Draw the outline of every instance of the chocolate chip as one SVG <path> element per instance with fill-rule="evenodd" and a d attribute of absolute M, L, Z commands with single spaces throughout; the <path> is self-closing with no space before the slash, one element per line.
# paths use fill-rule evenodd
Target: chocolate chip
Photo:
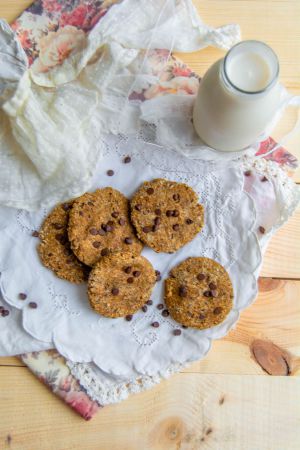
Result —
<path fill-rule="evenodd" d="M 159 228 L 159 225 L 153 225 L 152 230 L 152 232 L 156 232 Z"/>
<path fill-rule="evenodd" d="M 152 305 L 153 303 L 154 302 L 150 299 L 145 303 L 148 305 Z"/>
<path fill-rule="evenodd" d="M 36 309 L 38 306 L 36 302 L 29 302 L 28 306 L 33 309 Z"/>
<path fill-rule="evenodd" d="M 251 176 L 252 173 L 251 170 L 248 170 L 244 172 L 244 175 L 247 177 Z"/>
<path fill-rule="evenodd" d="M 144 233 L 148 233 L 152 231 L 152 226 L 146 226 L 142 228 L 142 230 Z"/>
<path fill-rule="evenodd" d="M 265 229 L 263 226 L 259 226 L 259 232 L 262 234 L 264 234 L 266 230 Z"/>
<path fill-rule="evenodd" d="M 160 217 L 155 217 L 154 222 L 155 225 L 159 225 L 161 222 L 161 221 Z"/>
<path fill-rule="evenodd" d="M 134 278 L 133 277 L 129 277 L 127 280 L 127 283 L 132 284 L 134 282 Z"/>
<path fill-rule="evenodd" d="M 133 317 L 132 315 L 126 315 L 125 318 L 126 321 L 131 321 Z"/>
<path fill-rule="evenodd" d="M 180 297 L 186 297 L 187 295 L 187 288 L 185 286 L 181 285 L 180 284 L 178 291 Z"/>
<path fill-rule="evenodd" d="M 102 230 L 106 232 L 107 230 L 107 224 L 103 223 L 101 225 Z"/>
<path fill-rule="evenodd" d="M 4 317 L 8 316 L 10 314 L 9 310 L 3 309 L 1 312 L 1 316 Z"/>
<path fill-rule="evenodd" d="M 74 261 L 73 258 L 68 258 L 66 261 L 67 264 L 70 264 Z"/>
<path fill-rule="evenodd" d="M 113 296 L 117 296 L 119 293 L 119 289 L 117 288 L 112 288 L 111 293 Z"/>
<path fill-rule="evenodd" d="M 6 309 L 4 307 L 0 305 L 0 313 Z"/>
<path fill-rule="evenodd" d="M 209 290 L 207 290 L 203 292 L 203 295 L 206 297 L 211 297 L 211 291 Z"/>
<path fill-rule="evenodd" d="M 38 231 L 33 231 L 32 234 L 33 237 L 39 237 L 39 235 Z"/>
<path fill-rule="evenodd" d="M 124 241 L 127 245 L 131 245 L 133 243 L 133 239 L 130 237 L 126 237 L 124 240 Z"/>
<path fill-rule="evenodd" d="M 169 311 L 166 309 L 162 311 L 162 316 L 164 317 L 168 317 L 169 315 Z"/>
<path fill-rule="evenodd" d="M 94 241 L 92 244 L 94 248 L 99 248 L 101 245 L 102 244 L 98 241 Z"/>
<path fill-rule="evenodd" d="M 155 274 L 158 275 L 162 274 L 161 273 L 159 270 L 155 270 Z"/>
<path fill-rule="evenodd" d="M 134 277 L 139 277 L 141 274 L 141 272 L 139 271 L 134 271 L 133 274 Z"/>
<path fill-rule="evenodd" d="M 174 231 L 178 231 L 179 229 L 179 224 L 174 224 L 172 228 L 173 228 Z"/>
<path fill-rule="evenodd" d="M 161 214 L 161 209 L 155 209 L 155 211 L 154 211 L 157 216 L 160 216 Z"/>
<path fill-rule="evenodd" d="M 102 236 L 104 236 L 106 233 L 104 229 L 103 231 L 102 227 L 100 230 L 99 228 L 98 234 Z"/>
<path fill-rule="evenodd" d="M 201 273 L 200 272 L 197 276 L 198 281 L 201 281 L 205 279 L 205 275 Z"/>
<path fill-rule="evenodd" d="M 174 194 L 173 197 L 174 201 L 178 202 L 180 199 L 180 195 L 178 194 Z"/>
<path fill-rule="evenodd" d="M 64 235 L 60 233 L 59 233 L 55 235 L 55 239 L 60 242 L 64 239 Z"/>
<path fill-rule="evenodd" d="M 64 203 L 63 205 L 62 203 L 62 208 L 66 211 L 68 211 L 71 207 L 72 206 L 68 203 Z"/>
<path fill-rule="evenodd" d="M 127 164 L 131 162 L 131 157 L 130 156 L 126 156 L 123 161 L 126 165 Z"/>
<path fill-rule="evenodd" d="M 187 222 L 185 223 L 189 225 L 193 223 L 193 220 L 189 218 L 187 218 L 185 222 Z"/>
<path fill-rule="evenodd" d="M 131 272 L 132 268 L 131 266 L 127 266 L 123 268 L 124 272 L 128 274 Z"/>
<path fill-rule="evenodd" d="M 114 227 L 110 225 L 106 225 L 106 232 L 112 232 L 114 229 Z"/>
<path fill-rule="evenodd" d="M 179 211 L 177 210 L 173 210 L 173 217 L 178 217 L 179 215 Z"/>
<path fill-rule="evenodd" d="M 222 307 L 216 307 L 213 311 L 213 312 L 215 315 L 219 315 L 222 311 L 223 310 Z"/>
<path fill-rule="evenodd" d="M 147 306 L 145 305 L 141 308 L 143 312 L 147 312 Z"/>
<path fill-rule="evenodd" d="M 167 210 L 166 212 L 166 216 L 169 217 L 173 216 L 173 211 L 171 210 Z"/>
<path fill-rule="evenodd" d="M 79 211 L 79 215 L 82 216 L 84 215 L 82 211 Z"/>
<path fill-rule="evenodd" d="M 119 216 L 119 212 L 115 211 L 111 213 L 111 215 L 113 218 L 117 218 Z"/>
<path fill-rule="evenodd" d="M 114 171 L 113 170 L 109 170 L 106 172 L 108 176 L 113 176 L 114 175 Z"/>
<path fill-rule="evenodd" d="M 64 228 L 64 225 L 57 223 L 53 223 L 52 225 L 56 230 L 60 230 L 60 229 Z"/>
<path fill-rule="evenodd" d="M 184 329 L 187 329 L 188 327 L 184 325 L 182 325 L 183 330 Z"/>
<path fill-rule="evenodd" d="M 150 187 L 150 189 L 149 187 L 146 191 L 148 195 L 152 195 L 154 193 L 154 189 Z"/>
<path fill-rule="evenodd" d="M 92 201 L 88 201 L 87 204 L 90 206 L 94 206 L 94 203 Z"/>
<path fill-rule="evenodd" d="M 21 300 L 25 300 L 27 297 L 28 296 L 24 293 L 19 293 L 19 299 Z"/>
<path fill-rule="evenodd" d="M 159 323 L 156 321 L 152 323 L 151 326 L 155 328 L 158 328 L 159 327 Z"/>
<path fill-rule="evenodd" d="M 265 182 L 269 181 L 267 177 L 266 179 L 265 175 L 261 180 L 261 182 Z"/>
<path fill-rule="evenodd" d="M 114 227 L 114 221 L 110 220 L 107 222 L 108 227 L 109 226 Z"/>
<path fill-rule="evenodd" d="M 126 223 L 125 219 L 121 218 L 120 218 L 118 222 L 120 224 L 118 225 L 124 226 Z"/>
<path fill-rule="evenodd" d="M 199 319 L 202 320 L 204 320 L 206 316 L 204 315 L 206 314 L 200 313 L 199 315 Z"/>
<path fill-rule="evenodd" d="M 137 211 L 141 211 L 142 207 L 142 205 L 141 204 L 137 204 L 136 206 L 135 204 L 135 208 Z"/>
<path fill-rule="evenodd" d="M 156 282 L 162 281 L 160 280 L 162 279 L 161 275 L 157 275 L 156 278 Z"/>
<path fill-rule="evenodd" d="M 212 290 L 211 291 L 211 296 L 215 298 L 218 296 L 218 291 L 214 289 Z"/>
<path fill-rule="evenodd" d="M 176 336 L 177 336 L 181 335 L 182 331 L 179 329 L 174 329 L 173 331 L 173 335 Z"/>
<path fill-rule="evenodd" d="M 107 256 L 109 253 L 109 249 L 107 248 L 105 248 L 101 250 L 101 256 Z"/>
<path fill-rule="evenodd" d="M 217 289 L 217 285 L 213 282 L 211 282 L 209 283 L 209 287 L 212 291 L 213 290 Z"/>
<path fill-rule="evenodd" d="M 158 310 L 162 310 L 164 307 L 164 305 L 162 304 L 158 304 L 157 307 Z"/>
<path fill-rule="evenodd" d="M 90 234 L 93 235 L 97 235 L 98 234 L 98 230 L 95 228 L 91 228 L 89 231 Z"/>

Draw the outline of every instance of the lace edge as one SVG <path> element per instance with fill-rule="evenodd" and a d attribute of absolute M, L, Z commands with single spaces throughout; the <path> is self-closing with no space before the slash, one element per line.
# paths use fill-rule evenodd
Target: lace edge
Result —
<path fill-rule="evenodd" d="M 186 365 L 178 363 L 173 364 L 162 374 L 153 376 L 143 375 L 134 379 L 109 385 L 101 383 L 93 371 L 89 364 L 83 363 L 76 363 L 66 359 L 66 363 L 72 374 L 86 391 L 91 399 L 98 402 L 101 406 L 117 403 L 126 399 L 132 394 L 136 394 L 152 388 L 163 380 L 180 371 L 186 367 Z"/>

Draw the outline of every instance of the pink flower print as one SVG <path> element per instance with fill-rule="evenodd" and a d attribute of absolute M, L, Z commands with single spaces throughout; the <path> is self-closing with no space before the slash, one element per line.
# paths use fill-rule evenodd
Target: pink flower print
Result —
<path fill-rule="evenodd" d="M 57 12 L 61 11 L 62 7 L 62 5 L 56 0 L 42 0 L 42 5 L 43 9 L 50 13 Z"/>
<path fill-rule="evenodd" d="M 70 375 L 65 378 L 61 379 L 59 383 L 59 390 L 66 392 L 69 392 L 71 390 L 73 377 Z"/>
<path fill-rule="evenodd" d="M 37 73 L 40 72 L 46 72 L 53 67 L 61 64 L 69 55 L 73 50 L 82 48 L 86 41 L 85 33 L 72 26 L 67 26 L 55 32 L 51 32 L 46 36 L 42 37 L 39 42 L 39 51 L 40 49 L 39 57 L 32 66 L 32 70 Z"/>
<path fill-rule="evenodd" d="M 76 410 L 81 416 L 87 420 L 90 420 L 98 410 L 100 406 L 96 402 L 91 400 L 83 391 L 72 391 L 67 393 L 64 397 L 66 403 Z"/>

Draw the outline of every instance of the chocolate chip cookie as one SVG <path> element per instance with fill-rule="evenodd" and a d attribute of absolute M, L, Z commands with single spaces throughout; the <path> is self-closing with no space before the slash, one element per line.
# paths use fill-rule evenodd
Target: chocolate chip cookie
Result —
<path fill-rule="evenodd" d="M 72 203 L 72 202 L 57 205 L 45 220 L 40 230 L 39 235 L 41 241 L 38 247 L 38 252 L 41 260 L 44 266 L 52 270 L 58 277 L 74 283 L 80 283 L 87 280 L 89 269 L 76 258 L 70 247 L 67 232 L 69 213 Z"/>
<path fill-rule="evenodd" d="M 231 310 L 233 303 L 233 289 L 231 281 L 227 272 L 219 263 L 208 258 L 196 257 L 192 257 L 187 259 L 171 270 L 170 276 L 165 282 L 165 301 L 170 315 L 178 322 L 185 326 L 203 329 L 212 327 L 222 322 Z"/>
<path fill-rule="evenodd" d="M 202 229 L 204 222 L 204 208 L 199 202 L 198 197 L 194 190 L 185 184 L 175 182 L 162 179 L 155 179 L 149 182 L 145 182 L 136 193 L 131 201 L 131 220 L 137 232 L 138 237 L 147 245 L 157 252 L 162 252 L 173 253 L 194 238 L 198 232 Z"/>
<path fill-rule="evenodd" d="M 107 186 L 106 188 L 97 190 L 93 193 L 86 193 L 74 201 L 70 214 L 68 232 L 71 247 L 78 259 L 89 266 L 93 266 L 101 257 L 118 252 L 128 252 L 136 255 L 140 253 L 142 249 L 142 244 L 137 238 L 129 219 L 129 203 L 125 196 L 118 191 Z"/>
<path fill-rule="evenodd" d="M 101 258 L 95 265 L 90 274 L 88 282 L 88 295 L 91 306 L 95 311 L 106 317 L 113 318 L 128 316 L 133 314 L 145 304 L 149 297 L 156 280 L 155 272 L 150 262 L 142 256 L 135 256 L 129 253 L 120 253 Z"/>

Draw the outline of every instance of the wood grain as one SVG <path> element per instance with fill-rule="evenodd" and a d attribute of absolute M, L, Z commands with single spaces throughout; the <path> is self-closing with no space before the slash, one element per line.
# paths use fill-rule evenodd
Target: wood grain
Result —
<path fill-rule="evenodd" d="M 54 396 L 27 371 L 22 368 L 12 368 L 5 367 L 0 370 L 1 389 L 0 394 L 0 448 L 4 450 L 162 450 L 295 450 L 299 448 L 300 440 L 299 422 L 300 418 L 300 379 L 287 377 L 283 383 L 280 377 L 239 376 L 219 375 L 179 374 L 164 382 L 150 391 L 135 395 L 121 404 L 104 408 L 91 422 L 86 423 L 58 399 Z"/>

